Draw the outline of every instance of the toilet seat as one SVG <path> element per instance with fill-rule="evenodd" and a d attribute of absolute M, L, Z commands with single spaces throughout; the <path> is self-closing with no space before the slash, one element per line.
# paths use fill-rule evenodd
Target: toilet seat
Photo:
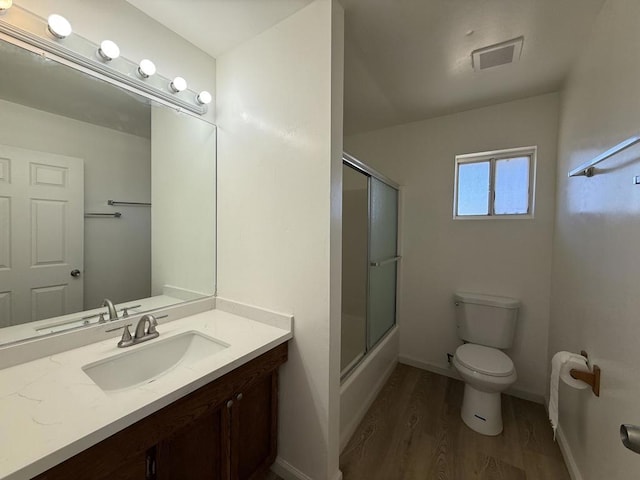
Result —
<path fill-rule="evenodd" d="M 505 377 L 514 374 L 514 365 L 512 360 L 504 353 L 497 349 L 475 344 L 463 344 L 455 351 L 455 356 L 458 362 L 463 366 L 469 369 L 489 376 L 500 377 Z"/>

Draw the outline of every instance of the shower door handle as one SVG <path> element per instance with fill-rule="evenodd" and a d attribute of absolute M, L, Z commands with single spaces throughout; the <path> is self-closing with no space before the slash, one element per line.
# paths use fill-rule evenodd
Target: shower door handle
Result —
<path fill-rule="evenodd" d="M 377 267 L 385 265 L 389 263 L 396 262 L 400 260 L 402 256 L 397 256 L 378 261 L 374 261 L 370 262 L 370 266 Z"/>

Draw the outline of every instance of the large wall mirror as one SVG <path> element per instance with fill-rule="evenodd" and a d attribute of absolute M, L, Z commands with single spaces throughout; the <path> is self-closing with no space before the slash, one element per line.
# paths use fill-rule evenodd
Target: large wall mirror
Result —
<path fill-rule="evenodd" d="M 110 318 L 105 298 L 114 304 L 118 317 L 149 311 L 215 293 L 215 126 L 195 116 L 170 108 L 0 39 L 0 239 L 0 344 L 81 328 Z"/>

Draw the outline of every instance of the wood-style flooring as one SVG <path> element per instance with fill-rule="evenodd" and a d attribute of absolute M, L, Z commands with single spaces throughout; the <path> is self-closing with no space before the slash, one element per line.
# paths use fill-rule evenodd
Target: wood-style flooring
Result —
<path fill-rule="evenodd" d="M 570 480 L 569 475 L 558 447 L 554 442 L 546 411 L 542 405 L 504 395 L 502 399 L 504 430 L 501 435 L 494 437 L 481 435 L 468 428 L 461 420 L 460 413 L 464 387 L 462 382 L 415 368 L 400 364 L 374 402 L 340 457 L 340 466 L 345 480 Z"/>

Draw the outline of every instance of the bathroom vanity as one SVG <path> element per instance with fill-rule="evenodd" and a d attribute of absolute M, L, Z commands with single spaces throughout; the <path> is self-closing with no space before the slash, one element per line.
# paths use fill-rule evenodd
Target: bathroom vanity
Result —
<path fill-rule="evenodd" d="M 133 347 L 117 348 L 118 336 L 0 370 L 0 431 L 12 433 L 0 436 L 0 479 L 191 479 L 258 479 L 276 459 L 278 393 L 278 367 L 287 360 L 287 342 L 292 336 L 292 317 L 261 311 L 255 317 L 220 299 L 220 305 L 227 304 L 227 311 L 218 308 L 158 325 L 160 337 Z M 174 363 L 161 363 L 181 349 Z M 106 368 L 105 380 L 98 375 L 99 368 Z M 148 367 L 163 364 L 158 372 Z"/>
<path fill-rule="evenodd" d="M 104 480 L 111 479 L 251 479 L 263 474 L 275 460 L 277 435 L 277 389 L 278 367 L 287 360 L 287 344 L 282 344 L 264 354 L 103 441 L 36 477 L 37 480 L 70 479 Z"/>

